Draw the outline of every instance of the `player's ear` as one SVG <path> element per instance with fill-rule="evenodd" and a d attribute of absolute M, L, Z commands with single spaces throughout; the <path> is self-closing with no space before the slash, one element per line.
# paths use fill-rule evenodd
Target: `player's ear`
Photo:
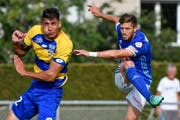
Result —
<path fill-rule="evenodd" d="M 134 27 L 134 31 L 135 33 L 137 29 L 137 25 L 135 25 Z"/>
<path fill-rule="evenodd" d="M 61 28 L 62 24 L 62 22 L 60 20 L 59 23 L 58 27 Z"/>

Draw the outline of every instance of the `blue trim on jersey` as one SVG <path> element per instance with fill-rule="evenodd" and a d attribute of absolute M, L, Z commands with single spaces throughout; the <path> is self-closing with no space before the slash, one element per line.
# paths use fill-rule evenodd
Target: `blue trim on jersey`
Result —
<path fill-rule="evenodd" d="M 58 58 L 53 58 L 53 61 L 65 67 L 61 70 L 61 73 L 67 73 L 68 71 L 68 67 L 67 69 L 68 63 L 64 63 L 66 62 L 62 59 Z"/>
<path fill-rule="evenodd" d="M 60 87 L 64 82 L 67 78 L 66 79 L 66 75 L 63 79 L 56 79 L 56 80 L 54 84 L 55 89 L 56 87 Z"/>
<path fill-rule="evenodd" d="M 35 62 L 38 67 L 42 70 L 44 71 L 49 69 L 50 63 L 47 63 L 42 60 L 40 60 L 36 55 L 35 58 Z"/>
<path fill-rule="evenodd" d="M 61 71 L 61 73 L 67 73 L 68 71 L 68 66 L 67 68 L 68 64 L 68 62 Z"/>
<path fill-rule="evenodd" d="M 44 71 L 49 69 L 50 63 L 47 63 L 42 60 L 40 60 L 36 55 L 35 58 L 35 62 L 38 67 L 39 68 Z M 56 62 L 60 59 L 57 60 L 57 58 L 53 58 L 53 62 L 54 61 L 59 64 L 63 66 L 63 68 L 60 73 L 67 73 L 68 71 L 68 67 L 67 69 L 68 63 L 62 62 L 64 63 L 60 63 Z M 61 58 L 60 60 L 62 60 Z"/>
<path fill-rule="evenodd" d="M 119 47 L 121 50 L 122 47 L 121 46 L 122 42 L 123 38 L 122 40 L 123 37 L 122 36 L 120 24 L 119 23 L 116 27 L 116 29 L 118 36 Z"/>
<path fill-rule="evenodd" d="M 67 65 L 66 64 L 64 60 L 60 58 L 53 58 L 53 61 L 63 66 Z"/>
<path fill-rule="evenodd" d="M 55 82 L 49 82 L 41 81 L 33 79 L 32 82 L 32 87 L 38 88 L 47 89 L 57 88 L 61 86 L 67 78 L 66 79 L 66 75 L 63 79 L 56 79 Z"/>
<path fill-rule="evenodd" d="M 55 40 L 48 41 L 43 34 L 38 34 L 36 35 L 32 38 L 33 42 L 34 42 L 43 48 L 46 49 L 51 52 L 55 53 L 56 49 L 56 45 L 57 45 Z"/>
<path fill-rule="evenodd" d="M 61 73 L 67 73 L 68 71 L 68 67 L 67 69 L 68 63 L 64 63 L 66 62 L 62 59 L 58 58 L 53 58 L 53 61 L 63 66 L 63 70 L 62 68 Z"/>

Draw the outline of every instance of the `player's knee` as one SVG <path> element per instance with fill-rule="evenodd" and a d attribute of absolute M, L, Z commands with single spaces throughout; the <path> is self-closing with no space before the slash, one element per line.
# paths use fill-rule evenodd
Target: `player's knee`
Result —
<path fill-rule="evenodd" d="M 126 61 L 125 63 L 125 67 L 126 69 L 130 67 L 134 67 L 135 66 L 133 61 Z"/>

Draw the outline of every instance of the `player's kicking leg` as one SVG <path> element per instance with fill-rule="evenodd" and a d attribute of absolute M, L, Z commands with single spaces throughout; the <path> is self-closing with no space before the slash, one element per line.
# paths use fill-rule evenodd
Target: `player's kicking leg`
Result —
<path fill-rule="evenodd" d="M 128 89 L 130 86 L 128 81 L 129 79 L 130 83 L 132 83 L 135 87 L 144 97 L 151 105 L 152 107 L 156 107 L 157 106 L 161 103 L 164 98 L 162 96 L 158 96 L 152 95 L 147 87 L 147 84 L 144 79 L 144 76 L 140 75 L 136 70 L 134 63 L 131 61 L 126 61 L 120 64 L 122 65 L 120 65 L 121 71 L 120 69 L 121 73 L 121 74 L 120 78 L 123 76 L 123 78 L 126 78 L 122 80 L 120 79 L 120 81 L 118 84 L 122 81 L 124 82 L 127 83 L 128 86 L 127 87 Z M 126 91 L 128 90 L 124 89 L 126 87 L 126 85 L 125 83 L 125 87 L 124 86 L 121 85 L 117 88 L 122 87 L 124 87 L 123 89 Z M 118 75 L 114 74 L 116 75 L 115 78 L 116 85 L 117 85 L 117 81 L 116 78 L 117 78 L 116 76 Z M 124 70 L 125 72 L 127 74 L 124 74 Z"/>
<path fill-rule="evenodd" d="M 161 103 L 164 98 L 165 97 L 160 96 L 156 96 L 151 94 L 149 89 L 147 88 L 147 84 L 144 79 L 144 76 L 140 75 L 136 70 L 134 63 L 135 62 L 129 61 L 125 61 L 125 66 L 126 74 L 128 79 L 135 87 L 145 98 L 151 105 L 152 107 L 156 107 L 157 106 Z"/>
<path fill-rule="evenodd" d="M 125 69 L 124 65 L 126 64 L 121 64 L 117 69 L 115 73 L 115 81 L 116 85 L 120 90 L 126 92 L 124 93 L 128 93 L 126 98 L 128 102 L 128 106 L 126 114 L 126 116 L 125 120 L 137 120 L 139 117 L 144 106 L 146 102 L 146 100 L 137 90 L 129 81 L 127 78 L 126 74 L 125 73 Z"/>

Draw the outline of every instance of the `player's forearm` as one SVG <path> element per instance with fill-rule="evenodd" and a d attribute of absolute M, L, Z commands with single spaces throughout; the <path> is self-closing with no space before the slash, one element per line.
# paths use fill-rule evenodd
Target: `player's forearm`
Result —
<path fill-rule="evenodd" d="M 106 50 L 108 51 L 97 52 L 97 57 L 100 58 L 116 58 L 129 57 L 133 56 L 133 54 L 126 50 Z"/>
<path fill-rule="evenodd" d="M 118 58 L 127 57 L 131 57 L 134 55 L 132 53 L 125 49 L 121 49 L 123 50 L 109 50 L 98 52 L 93 52 L 95 53 L 98 55 L 93 54 L 95 55 L 91 54 L 92 52 L 89 52 L 89 56 L 91 56 L 101 58 Z"/>
<path fill-rule="evenodd" d="M 100 58 L 119 58 L 122 56 L 119 56 L 118 51 L 119 50 L 109 50 L 105 51 L 97 52 L 97 57 Z"/>
<path fill-rule="evenodd" d="M 119 17 L 111 15 L 101 13 L 101 15 L 99 17 L 107 20 L 114 23 L 118 23 L 119 21 Z"/>
<path fill-rule="evenodd" d="M 92 52 L 84 50 L 74 50 L 74 54 L 78 55 L 82 55 L 87 57 L 91 57 L 106 58 L 115 58 L 128 57 L 132 57 L 133 55 L 133 53 L 127 49 L 123 49 L 119 50 L 109 50 L 98 52 Z"/>
<path fill-rule="evenodd" d="M 41 81 L 54 82 L 57 76 L 58 75 L 53 72 L 49 71 L 45 71 L 38 73 L 31 72 L 27 71 L 25 71 L 25 74 L 24 72 L 23 76 L 32 78 L 33 79 L 40 80 Z"/>

